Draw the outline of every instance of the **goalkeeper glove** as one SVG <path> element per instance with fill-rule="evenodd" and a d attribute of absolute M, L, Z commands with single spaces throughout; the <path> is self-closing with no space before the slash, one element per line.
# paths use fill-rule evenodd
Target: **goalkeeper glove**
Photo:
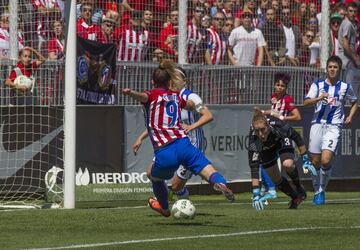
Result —
<path fill-rule="evenodd" d="M 267 192 L 262 196 L 261 197 L 259 200 L 263 203 L 264 203 L 269 199 L 273 199 L 277 198 L 276 190 L 274 189 L 269 189 L 268 192 Z"/>
<path fill-rule="evenodd" d="M 302 157 L 303 161 L 303 171 L 306 175 L 310 170 L 312 176 L 317 176 L 317 172 L 315 168 L 309 159 L 308 155 L 306 154 L 305 153 Z"/>
<path fill-rule="evenodd" d="M 252 206 L 257 210 L 262 210 L 264 209 L 264 205 L 262 200 L 261 202 L 260 190 L 259 188 L 255 188 L 254 190 L 253 188 L 253 193 Z"/>

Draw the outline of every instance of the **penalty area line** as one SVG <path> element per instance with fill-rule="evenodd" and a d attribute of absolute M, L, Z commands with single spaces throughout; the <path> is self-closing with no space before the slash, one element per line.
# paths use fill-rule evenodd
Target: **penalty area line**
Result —
<path fill-rule="evenodd" d="M 73 245 L 57 247 L 40 248 L 28 249 L 29 250 L 47 250 L 68 249 L 89 248 L 96 247 L 100 247 L 120 245 L 124 245 L 140 243 L 146 243 L 166 241 L 181 240 L 191 239 L 208 238 L 228 237 L 235 236 L 253 235 L 273 233 L 286 232 L 306 231 L 315 230 L 340 229 L 360 229 L 360 226 L 351 226 L 349 227 L 311 227 L 291 228 L 287 228 L 266 230 L 248 231 L 231 233 L 217 234 L 213 234 L 190 236 L 173 237 L 149 239 L 133 240 L 121 241 L 98 243 Z"/>

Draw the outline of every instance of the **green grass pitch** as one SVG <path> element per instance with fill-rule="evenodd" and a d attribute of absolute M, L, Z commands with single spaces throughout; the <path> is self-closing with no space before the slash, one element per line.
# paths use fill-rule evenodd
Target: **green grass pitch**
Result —
<path fill-rule="evenodd" d="M 124 206 L 124 202 L 101 203 L 93 204 L 79 202 L 74 210 L 57 209 L 0 211 L 1 222 L 0 227 L 0 249 L 155 249 L 342 249 L 360 249 L 360 193 L 352 193 L 327 193 L 327 204 L 323 206 L 315 206 L 310 203 L 313 194 L 309 193 L 309 199 L 296 210 L 287 210 L 288 198 L 280 194 L 280 198 L 271 201 L 264 211 L 258 212 L 251 207 L 250 199 L 251 193 L 239 194 L 235 203 L 228 204 L 221 195 L 201 196 L 191 196 L 197 210 L 197 216 L 193 219 L 184 221 L 161 217 L 146 206 L 146 201 L 132 202 L 131 206 Z M 109 203 L 116 207 L 109 208 Z"/>

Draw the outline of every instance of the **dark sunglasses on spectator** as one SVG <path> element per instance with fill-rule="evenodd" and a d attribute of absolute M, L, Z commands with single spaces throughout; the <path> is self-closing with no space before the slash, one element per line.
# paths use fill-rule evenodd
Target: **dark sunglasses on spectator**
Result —
<path fill-rule="evenodd" d="M 224 18 L 220 18 L 214 17 L 213 19 L 216 21 L 224 21 L 226 19 Z"/>
<path fill-rule="evenodd" d="M 247 14 L 242 15 L 243 18 L 250 18 L 251 20 L 252 16 L 253 15 Z"/>
<path fill-rule="evenodd" d="M 315 37 L 313 35 L 307 34 L 306 33 L 306 37 L 309 38 L 313 39 Z"/>
<path fill-rule="evenodd" d="M 114 24 L 107 22 L 104 23 L 106 27 L 110 28 L 114 28 L 116 26 Z"/>
<path fill-rule="evenodd" d="M 282 12 L 283 15 L 290 15 L 290 12 Z"/>
<path fill-rule="evenodd" d="M 233 26 L 233 24 L 231 23 L 226 23 L 225 26 Z"/>
<path fill-rule="evenodd" d="M 317 25 L 319 23 L 316 21 L 308 21 L 308 24 L 312 24 Z"/>
<path fill-rule="evenodd" d="M 200 13 L 204 13 L 205 11 L 201 9 L 195 9 L 195 12 Z"/>
<path fill-rule="evenodd" d="M 339 21 L 331 21 L 332 26 L 334 24 L 338 24 L 339 26 L 341 22 Z"/>

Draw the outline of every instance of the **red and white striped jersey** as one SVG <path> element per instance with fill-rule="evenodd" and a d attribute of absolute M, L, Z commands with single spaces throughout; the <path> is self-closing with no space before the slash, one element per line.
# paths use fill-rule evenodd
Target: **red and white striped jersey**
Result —
<path fill-rule="evenodd" d="M 175 92 L 168 89 L 153 89 L 148 91 L 144 92 L 148 94 L 148 99 L 147 103 L 143 103 L 144 107 L 144 112 L 145 124 L 147 128 L 149 136 L 151 139 L 153 146 L 155 150 L 168 143 L 174 140 L 186 137 L 188 136 L 180 124 L 181 116 L 181 109 L 185 107 L 186 103 L 180 96 L 180 92 Z"/>
<path fill-rule="evenodd" d="M 144 60 L 148 50 L 150 42 L 150 32 L 147 30 L 142 30 L 136 31 L 131 28 L 132 27 L 128 27 L 122 31 L 120 35 L 119 42 L 118 60 L 123 61 L 134 61 L 139 62 Z"/>
<path fill-rule="evenodd" d="M 192 23 L 189 23 L 187 29 L 187 42 L 188 46 L 187 51 L 188 63 L 201 63 L 203 62 L 204 54 L 204 38 L 200 31 L 199 27 L 198 27 Z"/>
<path fill-rule="evenodd" d="M 0 57 L 2 57 L 9 58 L 10 54 L 10 36 L 8 30 L 1 28 L 0 29 Z M 18 38 L 18 48 L 19 50 L 23 48 L 24 48 L 24 41 L 23 41 L 21 33 L 19 33 Z"/>
<path fill-rule="evenodd" d="M 207 43 L 206 48 L 210 50 L 211 60 L 213 65 L 225 63 L 225 58 L 227 47 L 227 40 L 225 36 L 221 34 L 218 33 L 214 28 L 215 27 L 209 27 L 211 28 L 207 29 L 208 33 Z"/>
<path fill-rule="evenodd" d="M 277 99 L 276 94 L 273 94 L 271 97 L 271 105 L 272 103 L 271 111 L 279 115 L 286 116 L 290 114 L 293 110 L 297 108 L 295 104 L 294 103 L 293 99 L 290 95 L 286 94 L 280 99 Z"/>

